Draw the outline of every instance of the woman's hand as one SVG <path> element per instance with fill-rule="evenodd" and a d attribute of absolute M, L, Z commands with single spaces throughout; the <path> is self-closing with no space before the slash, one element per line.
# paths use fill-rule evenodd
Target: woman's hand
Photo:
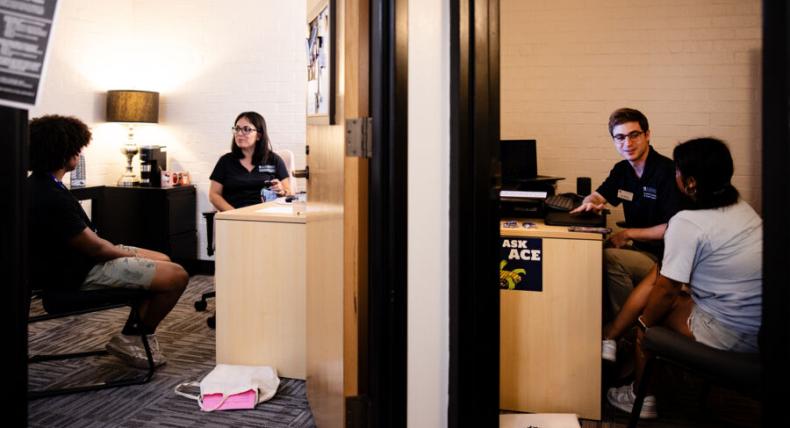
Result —
<path fill-rule="evenodd" d="M 272 179 L 271 182 L 269 189 L 275 192 L 278 196 L 282 196 L 286 195 L 287 191 L 280 180 L 276 179 Z"/>

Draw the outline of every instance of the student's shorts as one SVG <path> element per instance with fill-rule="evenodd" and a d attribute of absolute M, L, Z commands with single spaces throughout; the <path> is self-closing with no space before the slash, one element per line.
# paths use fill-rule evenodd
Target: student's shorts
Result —
<path fill-rule="evenodd" d="M 149 289 L 156 270 L 155 263 L 151 260 L 138 257 L 123 257 L 96 264 L 89 272 L 85 280 L 82 285 L 81 290 L 94 290 L 108 288 Z M 136 252 L 136 247 L 122 245 L 117 245 L 117 247 L 130 251 Z"/>
<path fill-rule="evenodd" d="M 757 335 L 738 332 L 733 330 L 717 321 L 714 317 L 695 305 L 688 319 L 688 326 L 696 341 L 718 349 L 740 352 L 758 352 Z"/>

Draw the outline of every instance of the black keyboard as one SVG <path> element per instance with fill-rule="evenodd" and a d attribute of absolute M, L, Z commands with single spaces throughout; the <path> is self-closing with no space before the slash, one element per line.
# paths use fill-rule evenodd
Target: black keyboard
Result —
<path fill-rule="evenodd" d="M 560 194 L 548 196 L 545 200 L 545 205 L 550 208 L 555 210 L 562 211 L 570 211 L 574 209 L 580 205 L 583 199 L 577 195 L 573 194 Z"/>

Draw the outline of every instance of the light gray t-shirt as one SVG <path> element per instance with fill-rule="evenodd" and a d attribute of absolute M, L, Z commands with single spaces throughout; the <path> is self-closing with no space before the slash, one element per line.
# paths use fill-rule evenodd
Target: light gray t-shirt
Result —
<path fill-rule="evenodd" d="M 701 309 L 710 314 L 718 321 L 736 331 L 749 334 L 757 334 L 761 323 L 762 259 L 762 220 L 746 201 L 739 200 L 736 204 L 722 208 L 699 210 L 683 210 L 670 219 L 665 236 L 665 250 L 661 272 L 662 276 L 690 285 L 693 300 Z"/>

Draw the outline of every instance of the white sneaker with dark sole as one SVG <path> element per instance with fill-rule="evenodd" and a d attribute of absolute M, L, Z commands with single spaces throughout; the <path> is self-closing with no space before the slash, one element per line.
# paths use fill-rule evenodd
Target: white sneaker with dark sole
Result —
<path fill-rule="evenodd" d="M 145 349 L 140 336 L 128 336 L 119 333 L 112 337 L 106 346 L 107 352 L 117 357 L 129 365 L 134 367 L 146 369 L 149 367 Z M 157 338 L 154 334 L 146 335 L 152 355 L 155 367 L 159 366 L 166 363 L 166 359 L 161 352 Z"/>
<path fill-rule="evenodd" d="M 607 393 L 607 401 L 613 406 L 625 412 L 631 414 L 636 397 L 636 396 L 633 390 L 633 383 L 616 388 L 610 388 Z M 640 412 L 640 419 L 652 419 L 657 418 L 656 399 L 654 395 L 647 395 L 644 400 L 642 408 Z"/>

